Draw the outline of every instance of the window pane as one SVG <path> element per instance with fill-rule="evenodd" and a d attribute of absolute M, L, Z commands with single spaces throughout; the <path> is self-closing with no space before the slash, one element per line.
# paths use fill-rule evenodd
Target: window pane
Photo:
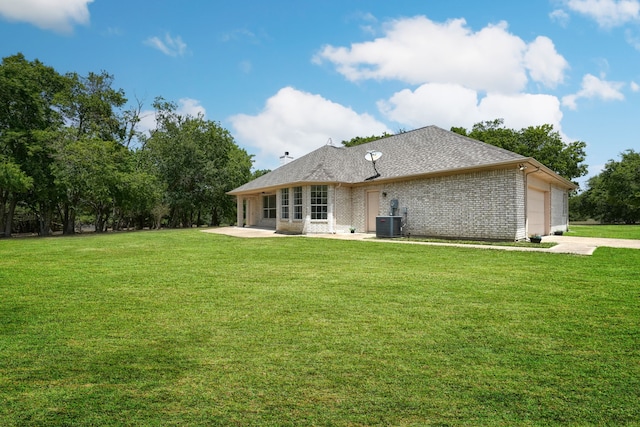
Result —
<path fill-rule="evenodd" d="M 289 190 L 290 189 L 286 188 L 281 190 L 281 219 L 288 219 L 289 217 Z"/>
<path fill-rule="evenodd" d="M 294 219 L 299 220 L 303 219 L 302 218 L 302 187 L 294 187 L 293 191 L 294 193 L 293 197 L 294 199 L 293 204 L 294 202 Z"/>
<path fill-rule="evenodd" d="M 263 196 L 263 218 L 267 219 L 276 218 L 276 195 L 270 195 L 268 196 Z"/>
<path fill-rule="evenodd" d="M 328 186 L 324 185 L 315 185 L 311 187 L 310 191 L 311 199 L 311 219 L 320 219 L 320 220 L 328 218 Z"/>

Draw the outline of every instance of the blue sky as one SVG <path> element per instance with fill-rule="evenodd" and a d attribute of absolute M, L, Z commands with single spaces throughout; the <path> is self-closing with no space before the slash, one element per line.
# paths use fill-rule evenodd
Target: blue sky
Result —
<path fill-rule="evenodd" d="M 346 139 L 431 125 L 471 127 L 476 122 L 504 117 L 506 126 L 516 129 L 550 122 L 569 141 L 586 141 L 590 174 L 598 173 L 607 160 L 616 158 L 625 149 L 640 149 L 636 127 L 640 110 L 640 0 L 535 0 L 524 2 L 509 0 L 388 1 L 360 0 L 189 1 L 73 0 L 0 0 L 0 54 L 3 58 L 21 51 L 29 59 L 38 59 L 60 72 L 109 72 L 115 76 L 115 88 L 122 88 L 133 105 L 138 98 L 146 111 L 143 127 L 153 127 L 152 101 L 157 95 L 177 103 L 183 113 L 202 114 L 230 130 L 238 144 L 254 156 L 256 169 L 275 168 L 285 150 L 297 158 L 331 141 L 336 145 Z"/>

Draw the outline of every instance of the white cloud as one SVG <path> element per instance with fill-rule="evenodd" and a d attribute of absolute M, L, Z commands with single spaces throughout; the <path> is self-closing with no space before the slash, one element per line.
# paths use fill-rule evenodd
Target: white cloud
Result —
<path fill-rule="evenodd" d="M 113 36 L 118 37 L 124 35 L 125 31 L 120 28 L 116 27 L 108 27 L 106 31 L 106 35 L 109 36 Z"/>
<path fill-rule="evenodd" d="M 573 11 L 584 15 L 595 20 L 601 28 L 609 28 L 623 25 L 629 22 L 636 21 L 640 18 L 640 1 L 636 0 L 567 0 L 567 7 Z"/>
<path fill-rule="evenodd" d="M 467 126 L 478 121 L 479 115 L 477 110 L 478 98 L 477 92 L 459 85 L 446 83 L 432 83 L 423 85 L 413 91 L 406 89 L 396 93 L 388 100 L 378 102 L 378 107 L 382 114 L 391 120 L 415 128 L 433 124 L 445 128 L 453 126 Z"/>
<path fill-rule="evenodd" d="M 333 102 L 317 95 L 297 90 L 291 87 L 285 87 L 266 101 L 264 109 L 257 115 L 238 114 L 229 118 L 234 130 L 234 136 L 241 145 L 251 147 L 257 150 L 257 168 L 272 168 L 277 165 L 278 159 L 286 150 L 293 156 L 299 157 L 325 144 L 330 137 L 336 146 L 343 140 L 347 140 L 357 136 L 366 136 L 390 131 L 386 126 L 367 114 L 359 114 L 350 108 Z"/>
<path fill-rule="evenodd" d="M 562 56 L 558 54 L 552 41 L 548 37 L 539 36 L 529 45 L 524 57 L 524 63 L 530 75 L 533 80 L 541 83 L 550 88 L 554 88 L 560 83 L 564 82 L 564 72 L 569 66 L 568 62 Z"/>
<path fill-rule="evenodd" d="M 223 42 L 246 41 L 255 44 L 259 43 L 259 39 L 257 35 L 251 31 L 245 28 L 239 28 L 228 32 L 221 35 L 220 40 Z"/>
<path fill-rule="evenodd" d="M 371 41 L 353 44 L 349 47 L 324 46 L 313 58 L 316 63 L 327 61 L 334 64 L 339 72 L 352 81 L 371 79 L 393 79 L 412 84 L 437 83 L 455 83 L 479 91 L 510 93 L 522 91 L 528 83 L 527 70 L 534 81 L 553 86 L 561 82 L 567 65 L 566 61 L 556 52 L 552 42 L 541 36 L 530 45 L 507 31 L 507 24 L 503 22 L 496 25 L 490 25 L 476 32 L 471 31 L 464 19 L 450 20 L 444 23 L 438 23 L 421 16 L 391 21 L 386 27 L 384 36 Z"/>
<path fill-rule="evenodd" d="M 199 100 L 188 98 L 181 98 L 178 102 L 178 107 L 177 112 L 182 115 L 186 115 L 194 117 L 201 115 L 206 118 L 206 112 L 205 108 L 201 105 Z"/>
<path fill-rule="evenodd" d="M 495 118 L 503 118 L 507 127 L 515 129 L 519 129 L 531 126 L 537 126 L 545 124 L 549 124 L 553 125 L 555 130 L 561 131 L 561 121 L 563 116 L 560 106 L 560 100 L 555 96 L 543 94 L 523 94 L 512 95 L 490 94 L 482 99 L 478 107 L 481 116 L 481 120 L 491 120 Z"/>
<path fill-rule="evenodd" d="M 417 127 L 433 124 L 447 129 L 453 126 L 460 126 L 468 128 L 481 121 L 503 118 L 507 127 L 518 129 L 525 127 L 546 124 L 551 124 L 559 131 L 562 117 L 559 99 L 550 95 L 520 94 L 488 94 L 479 100 L 478 92 L 459 85 L 433 83 L 423 85 L 414 91 L 406 89 L 395 94 L 387 101 L 380 101 L 378 105 L 382 113 L 390 119 L 408 126 Z"/>
<path fill-rule="evenodd" d="M 555 22 L 556 22 L 563 27 L 564 27 L 569 23 L 570 19 L 570 15 L 565 11 L 561 9 L 556 9 L 549 14 L 550 19 Z"/>
<path fill-rule="evenodd" d="M 628 44 L 629 44 L 637 50 L 640 50 L 640 37 L 633 31 L 629 29 L 625 30 L 625 38 Z"/>
<path fill-rule="evenodd" d="M 9 20 L 23 22 L 27 22 L 45 30 L 52 30 L 61 33 L 72 33 L 74 24 L 88 25 L 90 17 L 88 6 L 94 0 L 59 0 L 55 1 L 47 0 L 0 0 L 0 15 Z"/>
<path fill-rule="evenodd" d="M 175 57 L 178 56 L 183 56 L 187 51 L 187 45 L 185 44 L 180 36 L 173 38 L 168 32 L 163 40 L 158 37 L 151 37 L 144 41 L 145 44 L 154 48 L 169 56 Z"/>
<path fill-rule="evenodd" d="M 374 35 L 377 33 L 378 23 L 378 19 L 372 14 L 368 12 L 357 11 L 347 18 L 347 22 L 356 21 L 359 23 L 360 30 L 365 34 L 370 35 Z"/>
<path fill-rule="evenodd" d="M 590 74 L 588 74 L 583 77 L 581 88 L 576 94 L 567 95 L 562 98 L 562 104 L 568 108 L 573 110 L 577 109 L 577 103 L 578 99 L 600 99 L 605 101 L 624 100 L 624 95 L 621 91 L 625 83 L 606 81 Z"/>
<path fill-rule="evenodd" d="M 148 136 L 150 131 L 156 129 L 156 122 L 155 111 L 151 110 L 145 110 L 140 112 L 140 121 L 137 125 L 137 131 Z"/>
<path fill-rule="evenodd" d="M 633 80 L 630 84 L 630 87 L 633 92 L 639 92 L 640 90 L 640 85 L 634 81 Z"/>

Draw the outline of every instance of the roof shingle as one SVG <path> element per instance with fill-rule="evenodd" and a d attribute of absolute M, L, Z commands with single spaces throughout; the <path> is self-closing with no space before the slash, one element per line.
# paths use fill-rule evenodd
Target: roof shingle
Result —
<path fill-rule="evenodd" d="M 466 168 L 481 167 L 527 159 L 523 156 L 434 126 L 422 128 L 352 147 L 337 147 L 326 145 L 304 156 L 278 168 L 230 192 L 234 194 L 297 183 L 319 182 L 352 184 L 363 181 L 375 173 L 371 163 L 365 159 L 366 153 L 371 150 L 379 151 L 384 154 L 375 164 L 380 175 L 379 179 L 399 178 Z"/>

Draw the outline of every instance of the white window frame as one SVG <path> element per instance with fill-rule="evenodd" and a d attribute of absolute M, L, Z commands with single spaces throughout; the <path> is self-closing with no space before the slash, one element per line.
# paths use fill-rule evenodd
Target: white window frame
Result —
<path fill-rule="evenodd" d="M 311 220 L 320 220 L 324 221 L 328 220 L 328 185 L 310 185 L 310 200 L 311 216 Z"/>
<path fill-rule="evenodd" d="M 282 188 L 281 191 L 281 219 L 286 220 L 284 219 L 289 219 L 290 205 L 289 193 L 289 188 Z"/>
<path fill-rule="evenodd" d="M 301 186 L 293 187 L 293 220 L 303 220 L 303 190 Z"/>
<path fill-rule="evenodd" d="M 263 219 L 275 219 L 277 214 L 276 195 L 263 195 Z"/>

